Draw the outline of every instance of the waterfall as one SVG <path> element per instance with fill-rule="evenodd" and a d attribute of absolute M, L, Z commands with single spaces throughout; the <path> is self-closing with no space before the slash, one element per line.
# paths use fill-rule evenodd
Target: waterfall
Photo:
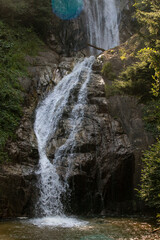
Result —
<path fill-rule="evenodd" d="M 86 86 L 90 79 L 92 65 L 94 61 L 94 57 L 92 55 L 90 58 L 86 58 L 81 62 L 76 65 L 71 73 L 63 78 L 59 83 L 54 89 L 39 105 L 36 111 L 36 115 L 34 127 L 35 133 L 37 138 L 39 154 L 40 158 L 39 163 L 39 169 L 37 173 L 39 177 L 39 181 L 38 185 L 40 192 L 40 196 L 36 207 L 41 213 L 41 215 L 45 216 L 62 215 L 64 211 L 63 206 L 61 199 L 67 188 L 67 181 L 62 182 L 57 172 L 57 168 L 59 165 L 61 160 L 64 155 L 67 148 L 71 148 L 70 152 L 72 153 L 72 148 L 73 150 L 75 140 L 76 130 L 83 120 L 84 111 L 87 98 L 87 90 Z M 65 143 L 60 148 L 56 150 L 54 160 L 53 158 L 53 163 L 48 159 L 46 151 L 47 151 L 47 146 L 50 140 L 55 138 L 54 137 L 66 107 L 72 94 L 74 89 L 78 89 L 78 97 L 76 102 L 75 102 L 69 117 L 70 125 L 72 126 L 70 131 L 69 136 Z M 68 170 L 66 174 L 66 180 L 69 173 Z M 71 162 L 67 165 L 71 166 Z"/>
<path fill-rule="evenodd" d="M 102 48 L 106 50 L 110 48 L 112 48 L 118 45 L 119 43 L 119 35 L 118 20 L 118 16 L 119 12 L 116 5 L 116 0 L 85 0 L 85 5 L 84 9 L 85 13 L 85 21 L 87 29 L 88 41 L 89 44 Z M 92 55 L 96 51 L 92 48 L 90 50 Z"/>
<path fill-rule="evenodd" d="M 92 56 L 76 64 L 76 65 L 71 73 L 63 78 L 56 86 L 37 107 L 34 128 L 35 133 L 37 138 L 39 154 L 40 158 L 39 163 L 39 167 L 37 173 L 38 177 L 39 199 L 36 206 L 37 212 L 43 216 L 64 216 L 64 210 L 62 201 L 62 197 L 66 192 L 68 187 L 67 180 L 72 169 L 72 160 L 74 160 L 74 150 L 76 146 L 76 136 L 78 129 L 82 126 L 85 110 L 85 106 L 87 102 L 87 84 L 89 83 L 91 75 L 91 69 L 95 58 Z M 84 4 L 85 20 L 87 24 L 87 28 L 88 40 L 90 44 L 106 49 L 116 46 L 119 42 L 118 20 L 118 11 L 116 7 L 115 0 L 84 0 Z M 66 140 L 60 146 L 56 146 L 53 159 L 50 159 L 47 154 L 49 144 L 53 141 L 56 141 L 56 132 L 57 132 L 66 110 L 70 106 L 69 116 L 68 117 L 69 127 Z M 63 163 L 64 159 L 67 163 L 66 166 L 65 175 L 62 180 L 57 172 L 59 167 Z M 71 102 L 74 92 L 76 92 L 76 96 L 72 102 Z M 91 53 L 95 53 L 92 48 Z"/>

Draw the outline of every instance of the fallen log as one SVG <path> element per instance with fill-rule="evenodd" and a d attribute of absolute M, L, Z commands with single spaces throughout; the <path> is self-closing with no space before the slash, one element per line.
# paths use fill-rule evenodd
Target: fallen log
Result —
<path fill-rule="evenodd" d="M 107 51 L 105 49 L 98 47 L 88 43 L 87 45 L 90 47 L 94 48 L 101 51 Z"/>

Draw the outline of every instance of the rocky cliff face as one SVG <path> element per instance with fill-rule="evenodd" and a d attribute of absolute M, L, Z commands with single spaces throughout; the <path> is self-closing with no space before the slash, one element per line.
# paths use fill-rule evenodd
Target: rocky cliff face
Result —
<path fill-rule="evenodd" d="M 76 137 L 76 146 L 73 154 L 66 157 L 71 159 L 73 155 L 72 168 L 69 177 L 69 181 L 71 192 L 71 208 L 74 213 L 100 213 L 104 214 L 108 211 L 118 208 L 118 205 L 121 205 L 121 210 L 123 204 L 132 199 L 134 163 L 134 156 L 129 139 L 122 128 L 121 124 L 110 115 L 108 102 L 105 97 L 104 82 L 101 76 L 94 71 L 91 76 L 91 80 L 88 89 L 88 103 L 86 107 L 82 126 L 78 129 Z M 61 129 L 61 133 L 66 132 L 65 117 Z M 67 161 L 64 160 L 64 164 L 60 168 L 60 174 L 65 170 Z M 52 153 L 53 149 L 50 150 Z"/>
<path fill-rule="evenodd" d="M 29 76 L 28 78 L 19 79 L 24 90 L 23 94 L 25 101 L 23 111 L 23 116 L 16 132 L 16 141 L 9 141 L 6 147 L 12 163 L 8 163 L 4 165 L 0 165 L 0 176 L 1 180 L 0 189 L 0 202 L 3 202 L 0 206 L 0 217 L 12 217 L 33 214 L 34 211 L 33 206 L 36 197 L 35 188 L 36 179 L 35 172 L 39 159 L 37 143 L 33 128 L 34 122 L 35 110 L 39 101 L 44 98 L 49 91 L 53 89 L 56 84 L 67 74 L 71 72 L 74 65 L 74 61 L 77 61 L 78 55 L 77 58 L 69 58 L 61 57 L 55 52 L 47 48 L 46 47 L 36 58 L 27 57 L 30 67 L 28 68 Z M 15 206 L 15 202 L 18 201 L 16 209 Z"/>
<path fill-rule="evenodd" d="M 144 123 L 142 120 L 143 118 L 143 104 L 138 103 L 138 99 L 137 99 L 133 96 L 113 96 L 108 99 L 108 100 L 110 112 L 112 116 L 117 118 L 117 119 L 121 124 L 128 137 L 131 144 L 135 159 L 135 169 L 133 177 L 134 181 L 134 188 L 138 189 L 139 185 L 142 165 L 141 159 L 142 155 L 142 151 L 144 150 L 150 145 L 154 142 L 153 136 L 145 130 Z"/>
<path fill-rule="evenodd" d="M 29 63 L 30 63 L 29 72 L 30 77 L 24 79 L 20 79 L 21 84 L 24 90 L 23 94 L 25 99 L 23 114 L 20 124 L 16 132 L 16 141 L 8 141 L 7 149 L 12 163 L 5 164 L 0 166 L 0 177 L 1 181 L 0 186 L 0 202 L 2 203 L 0 206 L 0 217 L 12 217 L 25 215 L 30 212 L 31 212 L 30 208 L 33 204 L 34 199 L 33 195 L 35 187 L 35 183 L 36 179 L 34 173 L 39 160 L 37 145 L 33 129 L 34 117 L 35 109 L 40 98 L 41 98 L 55 85 L 59 78 L 61 78 L 61 74 L 58 68 L 59 60 L 58 55 L 54 52 L 48 49 L 42 52 L 35 58 L 26 57 Z"/>
<path fill-rule="evenodd" d="M 134 98 L 126 97 L 117 97 L 106 100 L 104 88 L 104 82 L 100 74 L 100 67 L 99 63 L 95 63 L 93 67 L 93 71 L 90 84 L 88 87 L 88 104 L 86 108 L 83 125 L 78 131 L 76 137 L 77 143 L 74 154 L 74 159 L 68 180 L 70 189 L 70 204 L 66 205 L 75 213 L 100 213 L 104 214 L 110 211 L 122 211 L 126 210 L 129 212 L 132 208 L 133 188 L 139 180 L 139 164 L 141 154 L 141 150 L 145 148 L 149 142 L 141 118 L 141 111 L 138 104 Z M 25 101 L 24 112 L 20 125 L 16 132 L 17 138 L 15 142 L 8 142 L 8 151 L 13 163 L 0 167 L 0 217 L 12 217 L 30 215 L 33 213 L 33 207 L 36 197 L 35 191 L 37 178 L 34 173 L 39 160 L 36 138 L 33 129 L 35 110 L 38 103 L 60 80 L 63 76 L 72 71 L 73 66 L 76 59 L 71 57 L 60 57 L 60 55 L 66 53 L 69 55 L 82 47 L 86 41 L 82 31 L 79 31 L 79 20 L 76 22 L 69 21 L 60 32 L 60 38 L 64 41 L 59 45 L 53 35 L 50 43 L 53 51 L 48 49 L 42 52 L 35 58 L 27 58 L 30 64 L 29 71 L 31 77 L 24 79 L 20 79 L 24 92 Z M 62 145 L 67 136 L 67 129 L 68 127 L 67 116 L 71 110 L 72 106 L 70 106 L 64 115 L 64 119 L 57 133 L 57 142 L 50 141 L 48 145 L 48 158 L 53 159 L 56 148 Z M 123 16 L 125 22 L 130 10 L 130 6 L 127 0 L 122 0 L 121 10 L 126 11 Z M 67 168 L 67 162 L 65 158 L 57 170 L 62 178 Z M 76 41 L 71 32 L 70 25 L 74 25 L 74 30 Z M 130 35 L 124 34 L 121 41 L 123 41 Z M 63 51 L 67 45 L 69 50 Z M 76 99 L 76 91 L 72 97 Z M 121 24 L 123 29 L 125 24 Z"/>
<path fill-rule="evenodd" d="M 123 0 L 119 1 L 119 0 L 117 1 L 117 5 L 119 5 L 120 11 L 120 20 L 119 24 L 120 36 L 120 43 L 123 43 L 133 35 L 136 31 L 137 26 L 137 22 L 135 18 L 134 17 L 134 9 L 133 5 L 135 1 L 133 0 Z"/>
<path fill-rule="evenodd" d="M 84 119 L 82 127 L 77 131 L 76 140 L 76 146 L 74 152 L 74 158 L 72 162 L 72 168 L 68 179 L 71 192 L 68 207 L 75 213 L 105 213 L 110 210 L 123 209 L 124 203 L 126 208 L 126 202 L 132 201 L 133 191 L 134 153 L 132 143 L 119 122 L 111 116 L 109 109 L 109 102 L 105 99 L 104 82 L 99 73 L 101 66 L 96 62 L 93 67 L 93 71 L 88 89 L 88 104 L 86 107 Z M 69 73 L 72 69 L 76 59 L 70 58 L 59 58 L 54 52 L 50 51 L 41 53 L 36 59 L 28 59 L 33 65 L 29 70 L 32 75 L 32 79 L 25 79 L 23 85 L 26 89 L 26 105 L 21 123 L 17 131 L 17 138 L 16 142 L 8 142 L 8 149 L 10 156 L 13 160 L 14 164 L 1 167 L 0 173 L 1 181 L 1 190 L 0 199 L 2 203 L 0 214 L 1 217 L 9 217 L 31 215 L 33 212 L 33 204 L 35 201 L 36 177 L 34 173 L 38 163 L 38 153 L 36 139 L 33 131 L 34 117 L 34 112 L 38 101 L 44 97 L 65 74 Z M 67 137 L 68 122 L 67 117 L 72 108 L 72 104 L 66 111 L 63 119 L 57 132 L 57 141 L 50 141 L 48 144 L 48 149 L 47 153 L 49 158 L 53 159 L 56 148 L 62 145 Z M 57 170 L 62 178 L 62 180 L 67 168 L 67 159 L 64 160 Z M 76 99 L 76 91 L 71 98 Z M 14 206 L 16 201 L 18 202 L 16 209 Z M 73 158 L 69 154 L 67 158 Z M 127 205 L 129 211 L 130 205 Z"/>

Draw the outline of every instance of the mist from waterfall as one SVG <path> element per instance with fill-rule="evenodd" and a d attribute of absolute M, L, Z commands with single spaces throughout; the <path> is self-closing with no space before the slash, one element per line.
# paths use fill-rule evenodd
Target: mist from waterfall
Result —
<path fill-rule="evenodd" d="M 106 50 L 114 47 L 118 45 L 119 43 L 119 34 L 118 19 L 119 11 L 116 5 L 116 0 L 85 0 L 85 5 L 84 9 L 85 13 L 85 21 L 87 29 L 88 43 L 92 45 Z M 90 48 L 91 55 L 98 52 L 93 49 L 94 48 Z"/>

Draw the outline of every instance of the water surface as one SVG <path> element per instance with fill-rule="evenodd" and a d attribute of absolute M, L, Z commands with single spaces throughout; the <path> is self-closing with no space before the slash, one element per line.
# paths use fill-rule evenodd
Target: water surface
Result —
<path fill-rule="evenodd" d="M 52 218 L 34 219 L 20 220 L 20 219 L 12 221 L 0 222 L 0 240 L 56 240 L 160 240 L 160 233 L 152 233 L 154 226 L 145 220 L 131 219 L 124 218 L 120 219 L 114 218 L 103 218 L 81 219 L 77 219 L 74 217 L 70 218 L 62 217 L 56 217 Z"/>

